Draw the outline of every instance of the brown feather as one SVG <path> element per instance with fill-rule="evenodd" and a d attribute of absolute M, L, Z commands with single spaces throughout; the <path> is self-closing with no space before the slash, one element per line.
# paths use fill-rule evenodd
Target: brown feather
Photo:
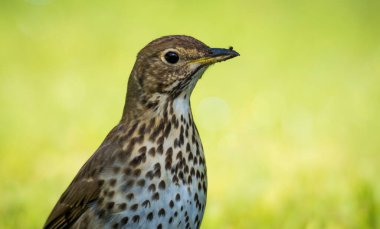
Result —
<path fill-rule="evenodd" d="M 60 228 L 68 228 L 73 225 L 88 208 L 90 204 L 98 199 L 102 185 L 98 178 L 100 170 L 106 168 L 112 157 L 121 151 L 120 145 L 114 142 L 116 138 L 114 136 L 118 130 L 124 126 L 122 125 L 118 125 L 109 133 L 104 141 L 99 148 L 83 166 L 67 189 L 62 195 L 50 214 L 43 228 L 47 229 Z M 97 174 L 92 174 L 94 170 L 98 172 Z"/>

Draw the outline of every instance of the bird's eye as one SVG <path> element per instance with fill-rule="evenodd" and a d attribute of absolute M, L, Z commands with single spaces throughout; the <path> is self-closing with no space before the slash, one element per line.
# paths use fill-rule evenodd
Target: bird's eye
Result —
<path fill-rule="evenodd" d="M 164 57 L 167 62 L 171 64 L 174 64 L 178 62 L 179 61 L 179 57 L 177 53 L 172 51 L 170 51 L 166 53 Z"/>

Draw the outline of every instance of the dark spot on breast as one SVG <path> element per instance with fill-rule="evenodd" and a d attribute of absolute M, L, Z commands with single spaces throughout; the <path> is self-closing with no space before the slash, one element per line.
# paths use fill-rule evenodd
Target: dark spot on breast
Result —
<path fill-rule="evenodd" d="M 160 165 L 161 164 L 157 163 L 154 168 L 155 172 L 154 171 L 154 176 L 157 176 L 155 177 L 160 178 L 161 174 Z"/>
<path fill-rule="evenodd" d="M 126 225 L 128 222 L 129 218 L 127 217 L 123 217 L 120 222 L 122 225 Z"/>
<path fill-rule="evenodd" d="M 131 139 L 131 143 L 135 144 L 138 143 L 142 143 L 144 140 L 144 135 L 139 135 L 141 136 L 137 136 Z"/>
<path fill-rule="evenodd" d="M 140 219 L 140 216 L 138 215 L 134 215 L 136 216 L 133 216 L 132 220 L 134 223 L 138 223 Z"/>
<path fill-rule="evenodd" d="M 196 215 L 194 222 L 195 223 L 197 223 L 199 219 L 198 215 Z"/>
<path fill-rule="evenodd" d="M 194 196 L 194 201 L 198 202 L 198 194 L 196 192 Z"/>
<path fill-rule="evenodd" d="M 153 212 L 150 212 L 147 216 L 147 220 L 150 221 L 153 219 Z"/>
<path fill-rule="evenodd" d="M 163 144 L 160 144 L 157 148 L 157 153 L 161 155 L 163 154 Z"/>
<path fill-rule="evenodd" d="M 143 123 L 139 129 L 139 135 L 143 135 L 145 132 L 146 125 L 144 122 L 144 125 Z"/>
<path fill-rule="evenodd" d="M 189 136 L 189 129 L 187 124 L 186 123 L 185 133 L 185 137 L 188 138 Z"/>
<path fill-rule="evenodd" d="M 145 154 L 147 150 L 147 148 L 148 147 L 144 146 L 140 148 L 139 151 L 140 154 Z"/>
<path fill-rule="evenodd" d="M 104 209 L 100 210 L 97 214 L 98 218 L 100 218 L 100 219 L 104 217 L 105 213 L 105 210 Z"/>
<path fill-rule="evenodd" d="M 131 175 L 132 170 L 130 169 L 132 168 L 125 168 L 124 170 L 124 174 L 128 176 Z"/>
<path fill-rule="evenodd" d="M 192 161 L 194 157 L 193 153 L 191 152 L 190 151 L 188 158 L 187 156 L 187 160 Z"/>
<path fill-rule="evenodd" d="M 98 180 L 98 186 L 102 186 L 103 185 L 105 181 L 103 180 Z"/>
<path fill-rule="evenodd" d="M 134 194 L 132 193 L 128 193 L 126 196 L 126 197 L 128 200 L 132 200 L 134 198 Z"/>
<path fill-rule="evenodd" d="M 195 174 L 195 170 L 193 166 L 190 171 L 191 176 L 194 176 Z"/>
<path fill-rule="evenodd" d="M 116 166 L 114 167 L 112 168 L 114 169 L 112 169 L 115 174 L 116 174 L 120 171 L 120 167 Z"/>
<path fill-rule="evenodd" d="M 178 185 L 179 180 L 178 179 L 177 175 L 174 175 L 172 178 L 172 182 L 177 185 Z"/>
<path fill-rule="evenodd" d="M 167 138 L 169 136 L 171 128 L 171 123 L 169 122 L 166 126 L 164 133 L 164 136 Z"/>
<path fill-rule="evenodd" d="M 179 140 L 176 138 L 175 138 L 173 143 L 174 147 L 175 148 L 179 148 L 180 147 Z"/>
<path fill-rule="evenodd" d="M 157 139 L 157 144 L 163 144 L 164 142 L 164 136 L 163 135 L 161 136 Z"/>
<path fill-rule="evenodd" d="M 162 208 L 161 208 L 158 213 L 158 216 L 162 217 L 160 216 L 165 216 L 165 210 Z"/>
<path fill-rule="evenodd" d="M 143 153 L 142 153 L 131 160 L 130 165 L 134 167 L 138 166 L 140 163 L 141 165 L 141 163 L 146 161 L 146 155 L 144 151 Z"/>
<path fill-rule="evenodd" d="M 174 207 L 174 203 L 172 199 L 169 203 L 169 207 L 172 208 Z"/>
<path fill-rule="evenodd" d="M 182 125 L 181 126 L 179 140 L 179 144 L 182 145 L 184 144 L 184 129 Z"/>
<path fill-rule="evenodd" d="M 136 169 L 133 173 L 133 175 L 137 177 L 141 175 L 141 169 Z"/>
<path fill-rule="evenodd" d="M 165 163 L 165 169 L 169 170 L 171 168 L 172 164 L 172 155 L 173 151 L 171 147 L 167 150 L 166 154 Z M 169 150 L 170 149 L 172 150 Z"/>
<path fill-rule="evenodd" d="M 155 123 L 155 118 L 153 118 L 149 121 L 149 125 L 147 127 L 146 133 L 147 131 L 147 133 L 151 131 Z"/>
<path fill-rule="evenodd" d="M 180 150 L 177 154 L 176 159 L 178 160 L 182 160 L 182 151 Z"/>
<path fill-rule="evenodd" d="M 142 206 L 146 207 L 145 208 L 149 206 L 150 208 L 150 201 L 149 200 L 145 200 L 142 204 Z"/>
<path fill-rule="evenodd" d="M 138 125 L 137 121 L 136 123 L 132 125 L 130 129 L 128 130 L 127 135 L 128 136 L 132 135 L 133 133 L 136 129 Z"/>
<path fill-rule="evenodd" d="M 152 156 L 155 156 L 155 147 L 153 147 L 149 149 L 148 154 Z"/>
<path fill-rule="evenodd" d="M 193 143 L 197 141 L 196 140 L 195 133 L 193 131 L 192 137 L 192 141 Z"/>
<path fill-rule="evenodd" d="M 149 138 L 152 142 L 154 142 L 158 136 L 161 131 L 163 130 L 164 126 L 164 121 L 165 120 L 161 119 L 159 124 L 154 130 L 151 134 Z"/>
<path fill-rule="evenodd" d="M 159 224 L 157 227 L 157 229 L 162 229 L 162 224 Z"/>
<path fill-rule="evenodd" d="M 115 186 L 116 182 L 116 179 L 111 179 L 110 178 L 109 183 L 111 187 Z"/>
<path fill-rule="evenodd" d="M 131 179 L 127 181 L 125 185 L 122 186 L 123 190 L 127 190 L 133 187 L 133 186 L 135 182 L 135 180 Z"/>
<path fill-rule="evenodd" d="M 175 198 L 177 202 L 178 201 L 180 200 L 180 195 L 181 194 L 177 193 Z"/>
<path fill-rule="evenodd" d="M 175 115 L 172 115 L 171 121 L 174 125 L 175 129 L 177 129 L 179 124 L 179 123 Z"/>
<path fill-rule="evenodd" d="M 158 200 L 159 198 L 159 194 L 160 193 L 156 192 L 152 195 L 152 200 Z"/>
<path fill-rule="evenodd" d="M 143 187 L 145 184 L 145 180 L 144 179 L 140 179 L 139 181 L 138 179 L 137 185 L 141 187 Z"/>
<path fill-rule="evenodd" d="M 166 187 L 165 182 L 164 180 L 163 180 L 161 180 L 158 186 L 161 190 L 165 189 L 165 185 Z"/>
<path fill-rule="evenodd" d="M 173 152 L 173 151 L 172 147 L 169 147 L 166 152 L 167 157 L 168 156 L 172 156 Z"/>
<path fill-rule="evenodd" d="M 118 154 L 120 155 L 120 159 L 123 161 L 130 157 L 132 152 L 134 148 L 134 144 L 135 143 L 132 142 L 128 143 L 128 144 L 126 148 L 123 152 L 123 153 Z"/>
<path fill-rule="evenodd" d="M 155 192 L 156 189 L 155 184 L 154 185 L 153 183 L 149 185 L 148 190 L 152 192 Z"/>
<path fill-rule="evenodd" d="M 135 211 L 138 209 L 138 204 L 133 204 L 130 208 L 130 210 Z"/>
<path fill-rule="evenodd" d="M 125 203 L 121 203 L 123 204 L 119 204 L 119 209 L 121 210 L 125 210 L 127 206 L 127 204 Z"/>
<path fill-rule="evenodd" d="M 165 103 L 163 107 L 164 107 L 163 116 L 166 123 L 168 120 L 168 103 Z"/>
<path fill-rule="evenodd" d="M 106 204 L 106 208 L 109 210 L 111 210 L 113 207 L 115 203 L 113 202 L 109 202 Z"/>
<path fill-rule="evenodd" d="M 111 198 L 113 197 L 115 192 L 113 191 L 111 191 L 107 193 L 107 196 Z"/>
<path fill-rule="evenodd" d="M 150 179 L 151 181 L 153 179 L 154 175 L 152 170 L 151 170 L 147 172 L 145 176 L 145 177 Z"/>
<path fill-rule="evenodd" d="M 183 180 L 184 178 L 183 172 L 181 170 L 178 175 L 179 179 Z"/>

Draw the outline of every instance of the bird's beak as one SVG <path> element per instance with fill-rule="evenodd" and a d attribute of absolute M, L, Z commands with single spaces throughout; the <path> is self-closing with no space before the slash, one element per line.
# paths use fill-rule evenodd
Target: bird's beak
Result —
<path fill-rule="evenodd" d="M 240 54 L 231 48 L 230 49 L 216 48 L 210 48 L 209 51 L 209 53 L 202 57 L 191 62 L 196 63 L 198 63 L 202 65 L 210 65 L 219 62 L 227 60 L 235 57 L 240 55 Z"/>

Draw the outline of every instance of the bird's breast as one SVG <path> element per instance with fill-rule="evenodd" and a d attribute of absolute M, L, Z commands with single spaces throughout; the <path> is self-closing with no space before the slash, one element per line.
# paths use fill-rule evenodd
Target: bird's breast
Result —
<path fill-rule="evenodd" d="M 101 179 L 106 180 L 100 195 L 101 202 L 96 203 L 96 209 L 103 209 L 102 215 L 108 215 L 107 221 L 109 225 L 116 225 L 122 228 L 160 228 L 176 228 L 180 227 L 193 228 L 198 228 L 202 219 L 206 202 L 207 182 L 206 168 L 203 150 L 199 135 L 190 114 L 177 115 L 169 111 L 167 121 L 156 121 L 150 131 L 140 131 L 141 126 L 145 125 L 144 129 L 149 128 L 149 123 L 141 123 L 136 126 L 131 138 L 136 138 L 141 134 L 139 142 L 135 143 L 126 162 L 122 163 L 116 161 L 111 167 L 118 167 L 116 174 L 114 169 L 110 169 L 104 173 Z M 124 149 L 131 149 L 130 142 L 126 141 Z"/>

